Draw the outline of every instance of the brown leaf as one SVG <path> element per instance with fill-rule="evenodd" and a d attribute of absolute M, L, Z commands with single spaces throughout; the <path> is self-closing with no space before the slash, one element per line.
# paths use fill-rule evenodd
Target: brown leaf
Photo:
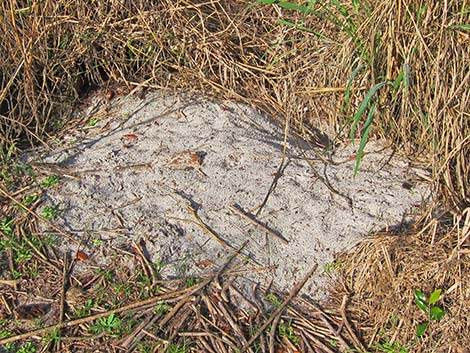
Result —
<path fill-rule="evenodd" d="M 212 266 L 214 264 L 213 261 L 212 261 L 208 259 L 204 259 L 206 260 L 202 260 L 198 262 L 196 262 L 196 266 L 204 268 Z"/>
<path fill-rule="evenodd" d="M 132 140 L 138 140 L 138 136 L 134 134 L 127 134 L 123 136 L 125 139 Z"/>
<path fill-rule="evenodd" d="M 79 250 L 78 252 L 77 250 L 76 257 L 77 259 L 83 261 L 83 260 L 87 260 L 88 259 L 88 255 L 85 253 Z"/>

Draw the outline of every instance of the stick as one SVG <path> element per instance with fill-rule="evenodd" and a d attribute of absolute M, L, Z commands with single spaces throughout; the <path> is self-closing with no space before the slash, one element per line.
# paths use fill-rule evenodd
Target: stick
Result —
<path fill-rule="evenodd" d="M 185 297 L 188 295 L 195 293 L 208 284 L 212 279 L 211 277 L 198 285 L 178 291 L 171 293 L 166 293 L 162 295 L 149 298 L 145 300 L 132 303 L 123 307 L 111 310 L 97 314 L 82 318 L 63 322 L 40 329 L 35 330 L 0 340 L 0 346 L 20 340 L 39 336 L 51 330 L 70 327 L 93 321 L 100 318 L 138 308 L 150 305 L 164 300 L 173 299 L 180 299 Z"/>
<path fill-rule="evenodd" d="M 212 237 L 224 247 L 228 248 L 235 254 L 241 257 L 242 260 L 250 262 L 253 265 L 259 266 L 259 263 L 252 259 L 248 256 L 243 254 L 238 250 L 220 237 L 208 226 L 206 225 L 198 215 L 195 209 L 190 205 L 186 207 L 195 219 L 194 223 L 200 227 L 208 234 Z M 241 247 L 243 248 L 246 244 Z"/>
<path fill-rule="evenodd" d="M 233 204 L 228 206 L 231 210 L 241 217 L 247 220 L 254 225 L 267 233 L 267 234 L 272 236 L 280 240 L 285 244 L 288 244 L 288 241 L 282 236 L 257 220 L 254 216 L 246 212 L 238 205 L 237 204 Z"/>
<path fill-rule="evenodd" d="M 284 311 L 284 310 L 289 304 L 293 298 L 297 296 L 298 293 L 308 280 L 313 274 L 316 270 L 319 264 L 315 264 L 312 268 L 302 280 L 297 284 L 293 287 L 285 301 L 278 307 L 270 317 L 258 330 L 255 335 L 251 337 L 249 341 L 242 347 L 239 353 L 245 352 L 251 345 L 265 330 L 278 315 Z"/>
<path fill-rule="evenodd" d="M 365 347 L 363 345 L 356 335 L 349 322 L 346 315 L 346 307 L 348 299 L 348 295 L 344 295 L 340 309 L 340 311 L 343 322 L 346 326 L 347 330 L 351 337 L 357 349 L 358 348 L 362 350 L 362 351 L 366 351 Z"/>
<path fill-rule="evenodd" d="M 62 283 L 62 285 L 60 297 L 60 305 L 59 322 L 63 322 L 64 320 L 65 309 L 66 293 L 66 288 L 68 280 L 67 278 L 68 272 L 68 252 L 66 251 L 64 252 L 63 261 Z"/>

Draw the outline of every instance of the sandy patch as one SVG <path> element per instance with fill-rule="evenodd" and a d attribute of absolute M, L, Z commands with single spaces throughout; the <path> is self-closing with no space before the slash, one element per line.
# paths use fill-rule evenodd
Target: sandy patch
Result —
<path fill-rule="evenodd" d="M 132 96 L 115 98 L 110 102 L 109 118 L 101 120 L 96 126 L 76 133 L 55 150 L 42 155 L 42 168 L 62 175 L 61 183 L 48 191 L 45 206 L 56 205 L 62 212 L 55 222 L 83 243 L 84 248 L 94 260 L 105 262 L 110 248 L 129 249 L 133 243 L 143 240 L 151 258 L 164 264 L 163 275 L 167 277 L 199 273 L 221 264 L 229 253 L 249 240 L 242 253 L 259 266 L 273 266 L 272 270 L 251 275 L 256 280 L 267 281 L 272 277 L 278 289 L 287 290 L 307 272 L 315 262 L 320 266 L 303 291 L 316 298 L 323 293 L 327 277 L 324 272 L 330 267 L 336 253 L 349 248 L 365 238 L 372 230 L 400 225 L 429 195 L 428 187 L 415 174 L 423 174 L 377 143 L 369 143 L 359 176 L 353 178 L 355 146 L 337 146 L 327 157 L 329 164 L 319 158 L 321 150 L 306 150 L 310 163 L 304 157 L 298 141 L 289 140 L 285 165 L 275 187 L 270 193 L 283 156 L 283 131 L 258 111 L 245 105 L 229 102 L 218 102 L 186 95 L 154 92 L 142 99 Z M 77 249 L 77 245 L 64 243 L 68 248 Z M 91 112 L 89 108 L 80 113 L 85 116 Z M 269 193 L 265 206 L 258 212 Z"/>

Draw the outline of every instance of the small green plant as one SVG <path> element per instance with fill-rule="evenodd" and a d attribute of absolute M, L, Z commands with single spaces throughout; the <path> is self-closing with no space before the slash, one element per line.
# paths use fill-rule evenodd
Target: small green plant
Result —
<path fill-rule="evenodd" d="M 28 206 L 32 204 L 38 200 L 39 199 L 39 195 L 35 194 L 31 195 L 29 195 L 24 198 L 22 202 L 22 203 L 24 206 Z"/>
<path fill-rule="evenodd" d="M 442 291 L 441 289 L 436 289 L 430 296 L 428 300 L 425 294 L 419 290 L 415 290 L 414 296 L 415 302 L 420 309 L 425 313 L 428 319 L 427 321 L 421 323 L 416 326 L 416 334 L 418 338 L 424 335 L 431 321 L 439 321 L 445 316 L 445 311 L 440 307 L 434 304 L 440 300 Z"/>
<path fill-rule="evenodd" d="M 5 217 L 1 219 L 0 224 L 0 230 L 5 236 L 9 236 L 13 233 L 13 229 L 14 219 L 9 219 Z"/>
<path fill-rule="evenodd" d="M 376 344 L 372 347 L 378 352 L 385 353 L 407 353 L 410 351 L 409 350 L 401 346 L 396 342 L 392 344 L 386 342 L 384 343 Z"/>
<path fill-rule="evenodd" d="M 162 262 L 161 258 L 156 259 L 158 260 L 153 265 L 153 270 L 156 276 L 159 277 L 161 276 L 161 272 L 165 266 L 166 265 Z"/>
<path fill-rule="evenodd" d="M 196 285 L 201 282 L 201 279 L 199 279 L 195 277 L 189 276 L 191 277 L 186 278 L 186 279 L 185 283 L 187 288 L 189 288 Z"/>
<path fill-rule="evenodd" d="M 51 176 L 47 176 L 42 183 L 42 186 L 45 188 L 49 188 L 59 183 L 60 182 L 60 178 L 58 176 L 54 175 L 49 175 Z"/>
<path fill-rule="evenodd" d="M 21 348 L 16 351 L 16 353 L 35 353 L 36 351 L 36 347 L 30 342 L 28 342 L 21 347 Z"/>
<path fill-rule="evenodd" d="M 289 341 L 295 344 L 299 343 L 300 339 L 300 337 L 294 333 L 294 330 L 290 322 L 286 323 L 284 322 L 279 324 L 278 329 L 280 336 L 286 337 Z"/>
<path fill-rule="evenodd" d="M 144 343 L 140 342 L 136 344 L 136 349 L 138 353 L 149 353 L 153 351 L 155 347 L 153 346 L 155 345 L 147 342 Z"/>
<path fill-rule="evenodd" d="M 323 267 L 323 271 L 325 274 L 329 274 L 333 272 L 340 270 L 342 265 L 340 261 L 334 261 L 330 263 L 326 263 Z"/>
<path fill-rule="evenodd" d="M 96 335 L 104 334 L 115 338 L 120 337 L 122 329 L 122 321 L 118 317 L 112 314 L 107 317 L 99 318 L 96 323 L 87 330 L 92 333 Z"/>
<path fill-rule="evenodd" d="M 54 205 L 53 206 L 49 206 L 44 208 L 41 213 L 41 215 L 44 219 L 48 220 L 52 220 L 58 217 L 61 213 L 61 212 L 58 207 L 59 206 Z"/>
<path fill-rule="evenodd" d="M 83 305 L 82 307 L 77 309 L 76 312 L 77 317 L 79 318 L 84 317 L 90 315 L 92 309 L 95 307 L 93 299 L 88 299 Z"/>
<path fill-rule="evenodd" d="M 32 258 L 32 256 L 29 245 L 25 242 L 20 241 L 14 237 L 0 238 L 0 250 L 3 250 L 9 248 L 13 251 L 14 257 L 14 263 L 20 263 L 26 261 Z"/>
<path fill-rule="evenodd" d="M 277 308 L 281 306 L 281 303 L 278 297 L 273 293 L 269 293 L 266 295 L 266 299 Z"/>
<path fill-rule="evenodd" d="M 51 345 L 57 349 L 59 347 L 61 339 L 60 334 L 60 330 L 56 329 L 51 329 L 42 340 L 46 345 Z"/>
<path fill-rule="evenodd" d="M 333 347 L 338 347 L 339 344 L 337 343 L 339 342 L 331 338 L 328 340 L 328 343 Z"/>
<path fill-rule="evenodd" d="M 92 244 L 96 246 L 101 245 L 103 242 L 103 240 L 101 239 L 99 234 L 92 234 L 91 237 Z"/>
<path fill-rule="evenodd" d="M 122 284 L 117 284 L 115 287 L 115 294 L 120 298 L 127 298 L 131 294 L 132 288 L 130 284 L 129 283 L 126 283 Z"/>
<path fill-rule="evenodd" d="M 165 353 L 188 353 L 190 348 L 186 341 L 182 341 L 184 342 L 179 344 L 177 343 L 170 343 L 170 345 L 166 348 Z"/>
<path fill-rule="evenodd" d="M 7 338 L 13 336 L 13 333 L 9 331 L 5 330 L 1 330 L 0 333 L 0 339 Z M 10 343 L 4 346 L 5 349 L 9 352 L 14 350 L 14 344 Z"/>
<path fill-rule="evenodd" d="M 150 276 L 146 275 L 144 271 L 140 270 L 139 270 L 136 278 L 137 282 L 141 283 L 143 286 L 148 287 L 152 284 L 152 279 Z"/>
<path fill-rule="evenodd" d="M 99 121 L 99 119 L 95 118 L 91 118 L 88 122 L 88 127 L 94 127 Z"/>
<path fill-rule="evenodd" d="M 166 313 L 170 310 L 170 308 L 166 303 L 162 302 L 157 305 L 155 309 L 155 312 L 162 315 Z"/>
<path fill-rule="evenodd" d="M 54 129 L 58 130 L 62 128 L 63 128 L 64 124 L 64 121 L 61 119 L 55 119 L 54 121 L 53 119 L 52 125 Z"/>

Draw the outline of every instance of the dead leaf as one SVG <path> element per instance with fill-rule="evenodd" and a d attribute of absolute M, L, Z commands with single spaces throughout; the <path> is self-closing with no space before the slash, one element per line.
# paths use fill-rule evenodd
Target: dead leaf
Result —
<path fill-rule="evenodd" d="M 132 140 L 138 140 L 138 136 L 134 134 L 127 134 L 123 136 L 125 139 Z"/>
<path fill-rule="evenodd" d="M 88 259 L 88 255 L 85 253 L 79 250 L 78 252 L 77 250 L 76 257 L 77 259 L 83 261 L 83 260 L 87 260 Z"/>
<path fill-rule="evenodd" d="M 202 160 L 201 153 L 193 152 L 184 152 L 178 153 L 173 155 L 170 161 L 167 166 L 177 169 L 195 168 L 199 168 L 202 164 Z"/>
<path fill-rule="evenodd" d="M 203 268 L 209 267 L 213 265 L 214 264 L 213 261 L 209 260 L 210 259 L 204 259 L 206 260 L 202 260 L 198 262 L 196 262 L 196 266 Z"/>

